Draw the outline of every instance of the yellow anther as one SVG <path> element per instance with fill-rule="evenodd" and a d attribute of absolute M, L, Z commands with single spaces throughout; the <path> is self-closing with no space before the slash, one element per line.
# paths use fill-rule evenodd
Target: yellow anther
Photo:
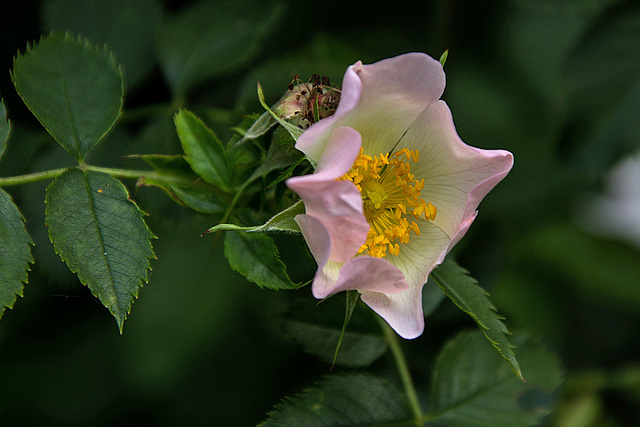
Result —
<path fill-rule="evenodd" d="M 411 171 L 411 162 L 419 162 L 419 151 L 404 148 L 392 153 L 381 153 L 375 156 L 364 155 L 362 148 L 351 169 L 339 180 L 348 180 L 354 183 L 362 195 L 365 214 L 370 226 L 366 241 L 360 248 L 358 253 L 366 253 L 374 257 L 384 257 L 388 254 L 399 255 L 401 245 L 409 242 L 411 233 L 420 236 L 420 229 L 417 223 L 408 221 L 409 215 L 417 219 L 422 216 L 427 220 L 435 219 L 437 212 L 436 207 L 419 197 L 425 183 L 424 179 L 416 180 Z"/>

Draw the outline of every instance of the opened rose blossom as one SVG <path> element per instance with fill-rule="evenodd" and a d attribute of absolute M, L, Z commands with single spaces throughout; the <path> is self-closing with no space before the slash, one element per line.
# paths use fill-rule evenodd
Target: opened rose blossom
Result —
<path fill-rule="evenodd" d="M 421 296 L 423 287 L 430 273 L 465 234 L 476 217 L 478 205 L 490 190 L 507 175 L 513 164 L 513 154 L 503 150 L 485 150 L 468 146 L 458 137 L 448 105 L 440 99 L 445 86 L 445 75 L 441 64 L 424 53 L 409 53 L 368 65 L 357 62 L 348 68 L 344 76 L 340 103 L 335 114 L 312 125 L 298 139 L 296 147 L 317 165 L 315 173 L 288 179 L 287 184 L 304 202 L 306 214 L 297 216 L 296 221 L 318 265 L 312 286 L 312 294 L 320 300 L 343 290 L 359 290 L 363 301 L 388 322 L 400 336 L 409 339 L 419 336 L 424 328 Z"/>

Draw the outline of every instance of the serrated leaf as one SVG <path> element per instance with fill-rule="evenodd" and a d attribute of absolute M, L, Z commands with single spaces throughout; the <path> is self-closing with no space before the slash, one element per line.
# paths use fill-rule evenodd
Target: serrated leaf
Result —
<path fill-rule="evenodd" d="M 71 154 L 79 161 L 83 159 L 87 152 L 107 134 L 120 114 L 124 94 L 122 74 L 111 52 L 105 47 L 99 48 L 84 39 L 65 34 L 55 32 L 43 38 L 14 59 L 12 78 L 17 91 L 30 110 L 50 134 Z"/>
<path fill-rule="evenodd" d="M 438 357 L 433 370 L 431 389 L 431 412 L 426 416 L 431 424 L 451 426 L 503 427 L 535 425 L 552 409 L 549 396 L 563 381 L 563 373 L 556 357 L 540 345 L 521 337 L 515 340 L 518 345 L 521 364 L 527 378 L 526 383 L 517 379 L 491 348 L 478 331 L 461 333 L 447 343 Z"/>
<path fill-rule="evenodd" d="M 154 237 L 143 220 L 144 213 L 129 199 L 127 190 L 121 182 L 106 174 L 74 168 L 70 168 L 51 183 L 47 188 L 45 200 L 46 206 L 46 222 L 51 240 L 57 253 L 67 265 L 115 317 L 120 331 L 140 286 L 147 282 L 151 259 L 154 255 L 150 240 Z"/>
<path fill-rule="evenodd" d="M 11 123 L 7 116 L 6 111 L 3 100 L 0 97 L 0 159 L 1 159 L 11 132 Z"/>
<path fill-rule="evenodd" d="M 231 268 L 241 274 L 250 281 L 262 288 L 275 289 L 293 289 L 299 286 L 291 282 L 286 272 L 285 266 L 279 258 L 277 247 L 271 238 L 263 234 L 239 232 L 227 232 L 224 242 L 224 252 Z"/>
<path fill-rule="evenodd" d="M 476 280 L 469 276 L 467 271 L 451 261 L 446 260 L 430 274 L 434 281 L 453 302 L 463 311 L 472 317 L 486 337 L 507 361 L 516 375 L 522 379 L 522 373 L 513 351 L 514 346 L 509 343 L 507 337 L 510 333 L 502 321 L 504 319 L 496 313 L 496 309 L 488 298 L 488 293 L 477 284 Z"/>
<path fill-rule="evenodd" d="M 349 320 L 349 326 L 344 331 L 344 336 L 336 358 L 336 347 L 344 325 L 345 309 L 342 298 L 335 296 L 320 303 L 307 299 L 296 300 L 291 309 L 281 317 L 282 328 L 292 340 L 302 346 L 305 352 L 316 356 L 323 362 L 340 366 L 355 368 L 368 366 L 384 354 L 388 348 L 387 341 L 381 332 L 378 324 L 368 310 L 354 310 Z M 347 301 L 347 309 L 355 308 L 356 304 L 349 305 L 354 299 Z"/>
<path fill-rule="evenodd" d="M 224 146 L 214 133 L 198 118 L 192 113 L 186 110 L 181 110 L 175 115 L 174 120 L 178 136 L 182 145 L 185 155 L 185 159 L 194 171 L 206 181 L 214 185 L 227 192 L 231 192 L 231 170 Z"/>
<path fill-rule="evenodd" d="M 17 295 L 22 296 L 23 292 L 23 284 L 27 284 L 28 278 L 29 265 L 34 262 L 30 248 L 33 242 L 26 230 L 23 217 L 9 195 L 0 188 L 0 318 L 2 317 L 5 307 L 12 308 Z"/>
<path fill-rule="evenodd" d="M 132 87 L 138 84 L 151 71 L 154 61 L 154 35 L 156 28 L 160 21 L 162 12 L 157 0 L 112 0 L 108 1 L 96 0 L 50 0 L 44 3 L 42 10 L 43 25 L 47 30 L 70 31 L 76 34 L 82 34 L 97 43 L 107 43 L 113 50 L 124 68 L 128 87 Z"/>
<path fill-rule="evenodd" d="M 328 376 L 315 386 L 296 396 L 287 398 L 275 407 L 261 427 L 294 426 L 311 426 L 318 427 L 341 426 L 415 426 L 410 408 L 404 398 L 393 385 L 388 382 L 367 374 L 353 374 Z"/>
<path fill-rule="evenodd" d="M 265 223 L 265 224 L 257 226 L 239 226 L 232 224 L 219 224 L 207 230 L 204 234 L 220 231 L 234 231 L 257 232 L 263 232 L 280 231 L 296 233 L 300 233 L 300 228 L 294 220 L 295 216 L 305 213 L 304 203 L 300 200 L 289 207 L 277 214 Z"/>
<path fill-rule="evenodd" d="M 284 14 L 283 4 L 279 2 L 257 2 L 242 0 L 231 2 L 220 1 L 208 2 L 198 2 L 189 8 L 183 10 L 179 15 L 167 18 L 159 28 L 157 40 L 157 50 L 162 70 L 169 85 L 178 98 L 183 98 L 189 90 L 199 84 L 242 67 L 258 53 L 264 38 L 274 30 Z"/>

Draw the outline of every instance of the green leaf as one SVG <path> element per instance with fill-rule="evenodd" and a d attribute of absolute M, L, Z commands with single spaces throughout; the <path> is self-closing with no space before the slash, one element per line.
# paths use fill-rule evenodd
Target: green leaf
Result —
<path fill-rule="evenodd" d="M 461 333 L 447 343 L 438 357 L 433 370 L 431 389 L 431 410 L 427 417 L 430 423 L 449 426 L 505 427 L 535 425 L 552 409 L 549 394 L 559 387 L 563 380 L 563 373 L 557 358 L 541 346 L 527 339 L 517 339 L 522 369 L 526 374 L 527 382 L 518 380 L 494 352 L 480 333 L 476 331 Z"/>
<path fill-rule="evenodd" d="M 107 43 L 111 47 L 124 68 L 127 86 L 132 87 L 142 82 L 144 78 L 152 69 L 154 62 L 154 34 L 163 13 L 157 0 L 112 0 L 108 1 L 96 0 L 50 0 L 44 3 L 42 11 L 43 26 L 48 30 L 69 31 L 75 34 L 82 34 L 97 43 Z"/>
<path fill-rule="evenodd" d="M 28 280 L 29 264 L 34 262 L 30 249 L 33 242 L 26 230 L 23 217 L 9 195 L 0 188 L 0 319 L 4 311 L 5 307 L 12 308 L 18 294 L 22 297 L 23 286 Z"/>
<path fill-rule="evenodd" d="M 367 374 L 354 374 L 328 376 L 315 386 L 296 396 L 287 398 L 275 407 L 261 427 L 294 426 L 311 426 L 318 427 L 341 426 L 416 426 L 412 419 L 412 414 L 405 399 L 392 384 Z"/>
<path fill-rule="evenodd" d="M 176 201 L 184 206 L 204 214 L 217 214 L 226 211 L 226 205 L 213 192 L 213 188 L 199 179 L 182 155 L 135 155 L 128 158 L 141 158 L 154 169 L 155 175 L 142 176 L 135 185 L 145 185 L 160 188 Z M 175 182 L 183 180 L 184 184 L 179 184 Z"/>
<path fill-rule="evenodd" d="M 285 266 L 279 258 L 277 247 L 271 238 L 263 234 L 239 232 L 228 232 L 225 237 L 224 244 L 225 248 L 224 252 L 231 267 L 236 271 L 262 288 L 277 289 L 293 289 L 300 286 L 291 282 L 286 272 Z"/>
<path fill-rule="evenodd" d="M 105 174 L 71 168 L 54 180 L 47 188 L 45 200 L 46 206 L 46 223 L 49 229 L 49 235 L 56 251 L 68 266 L 114 316 L 120 330 L 142 283 L 147 281 L 150 268 L 149 259 L 154 257 L 150 239 L 154 238 L 143 220 L 144 213 L 128 198 L 128 192 L 121 182 Z"/>
<path fill-rule="evenodd" d="M 17 91 L 27 106 L 45 128 L 68 152 L 81 161 L 89 150 L 107 134 L 119 116 L 122 107 L 124 94 L 122 74 L 111 52 L 105 47 L 99 48 L 84 39 L 61 33 L 52 33 L 32 46 L 27 46 L 25 53 L 17 56 L 14 60 L 12 78 Z"/>
<path fill-rule="evenodd" d="M 242 67 L 258 54 L 263 41 L 276 27 L 284 16 L 284 5 L 279 2 L 255 2 L 247 0 L 231 1 L 198 2 L 178 15 L 165 20 L 158 30 L 157 49 L 162 70 L 168 83 L 177 98 L 184 98 L 188 91 L 197 85 L 213 78 L 229 73 Z"/>
<path fill-rule="evenodd" d="M 207 230 L 204 234 L 220 231 L 235 231 L 258 232 L 282 231 L 287 232 L 300 233 L 300 229 L 294 219 L 298 214 L 304 214 L 305 210 L 304 205 L 300 199 L 299 201 L 277 214 L 265 223 L 265 224 L 257 226 L 239 226 L 232 224 L 219 224 Z"/>
<path fill-rule="evenodd" d="M 0 97 L 0 159 L 1 159 L 11 132 L 11 123 L 7 116 L 5 107 L 2 99 Z"/>
<path fill-rule="evenodd" d="M 380 330 L 379 326 L 368 309 L 355 309 L 357 300 L 353 294 L 349 297 L 345 294 L 347 313 L 351 311 L 348 328 L 344 329 L 345 320 L 345 300 L 337 296 L 324 300 L 321 304 L 308 298 L 294 301 L 290 310 L 281 316 L 283 329 L 292 340 L 303 347 L 304 351 L 317 357 L 323 362 L 340 366 L 355 368 L 368 366 L 384 354 L 388 348 L 388 344 Z M 336 347 L 344 330 L 344 336 L 336 358 Z"/>
<path fill-rule="evenodd" d="M 231 181 L 230 165 L 223 144 L 212 131 L 199 119 L 192 113 L 185 110 L 180 110 L 174 117 L 175 126 L 185 154 L 185 159 L 190 165 L 192 169 L 206 181 L 218 187 L 227 192 L 231 192 Z"/>
<path fill-rule="evenodd" d="M 477 284 L 476 280 L 469 276 L 467 271 L 451 261 L 446 260 L 431 273 L 431 278 L 460 309 L 471 316 L 486 337 L 507 361 L 516 375 L 522 379 L 522 373 L 513 351 L 514 346 L 509 343 L 507 336 L 511 334 L 502 322 L 503 318 L 497 314 L 495 308 L 488 297 L 488 293 Z"/>

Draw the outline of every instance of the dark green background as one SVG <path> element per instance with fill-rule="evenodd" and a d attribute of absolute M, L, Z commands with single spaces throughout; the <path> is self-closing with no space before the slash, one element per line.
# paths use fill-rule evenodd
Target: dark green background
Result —
<path fill-rule="evenodd" d="M 182 100 L 224 138 L 244 113 L 259 112 L 254 82 L 262 81 L 269 102 L 274 103 L 297 72 L 304 79 L 315 71 L 339 82 L 345 67 L 360 59 L 367 63 L 410 51 L 423 51 L 437 58 L 448 48 L 447 88 L 443 96 L 452 109 L 459 134 L 470 145 L 511 150 L 516 158 L 513 172 L 480 204 L 480 216 L 453 255 L 489 292 L 510 329 L 539 336 L 559 354 L 568 372 L 566 388 L 557 394 L 558 411 L 546 421 L 558 425 L 581 414 L 594 414 L 585 425 L 632 425 L 640 416 L 640 251 L 631 244 L 594 234 L 579 221 L 586 198 L 603 191 L 606 174 L 619 159 L 640 149 L 640 10 L 634 2 L 619 0 L 516 0 L 481 2 L 445 1 L 397 2 L 390 6 L 372 2 L 282 2 L 285 15 L 244 62 L 194 85 Z M 156 188 L 133 189 L 133 182 L 128 182 L 140 207 L 150 214 L 148 225 L 158 237 L 150 282 L 142 288 L 120 337 L 113 318 L 66 269 L 47 242 L 43 220 L 45 183 L 8 188 L 27 219 L 37 259 L 23 295 L 0 321 L 0 422 L 4 425 L 112 425 L 127 422 L 143 425 L 256 425 L 282 396 L 297 392 L 330 371 L 329 366 L 304 353 L 286 337 L 274 316 L 298 298 L 312 299 L 308 288 L 286 292 L 262 291 L 231 271 L 214 236 L 199 236 L 218 219 L 194 214 L 173 204 Z M 48 139 L 14 91 L 9 74 L 14 54 L 47 32 L 39 2 L 6 1 L 0 20 L 0 90 L 16 129 L 0 166 L 0 175 L 7 176 L 71 164 L 62 149 Z M 139 121 L 120 125 L 89 157 L 93 164 L 138 167 L 117 157 L 122 154 L 178 152 L 169 113 L 152 122 Z M 447 301 L 428 319 L 425 334 L 405 346 L 418 387 L 425 389 L 434 355 L 452 333 L 475 325 Z M 135 34 L 141 23 L 123 45 L 146 43 L 148 59 L 139 53 L 140 68 L 129 75 L 126 109 L 171 101 L 174 96 L 153 51 L 152 41 Z M 302 239 L 291 237 L 276 240 L 286 260 L 305 252 Z M 313 275 L 313 261 L 290 264 L 293 280 L 306 281 Z M 165 15 L 181 12 L 194 2 L 162 1 Z M 384 357 L 371 368 L 384 374 L 391 366 Z M 86 16 L 84 32 L 90 32 L 96 16 Z"/>

